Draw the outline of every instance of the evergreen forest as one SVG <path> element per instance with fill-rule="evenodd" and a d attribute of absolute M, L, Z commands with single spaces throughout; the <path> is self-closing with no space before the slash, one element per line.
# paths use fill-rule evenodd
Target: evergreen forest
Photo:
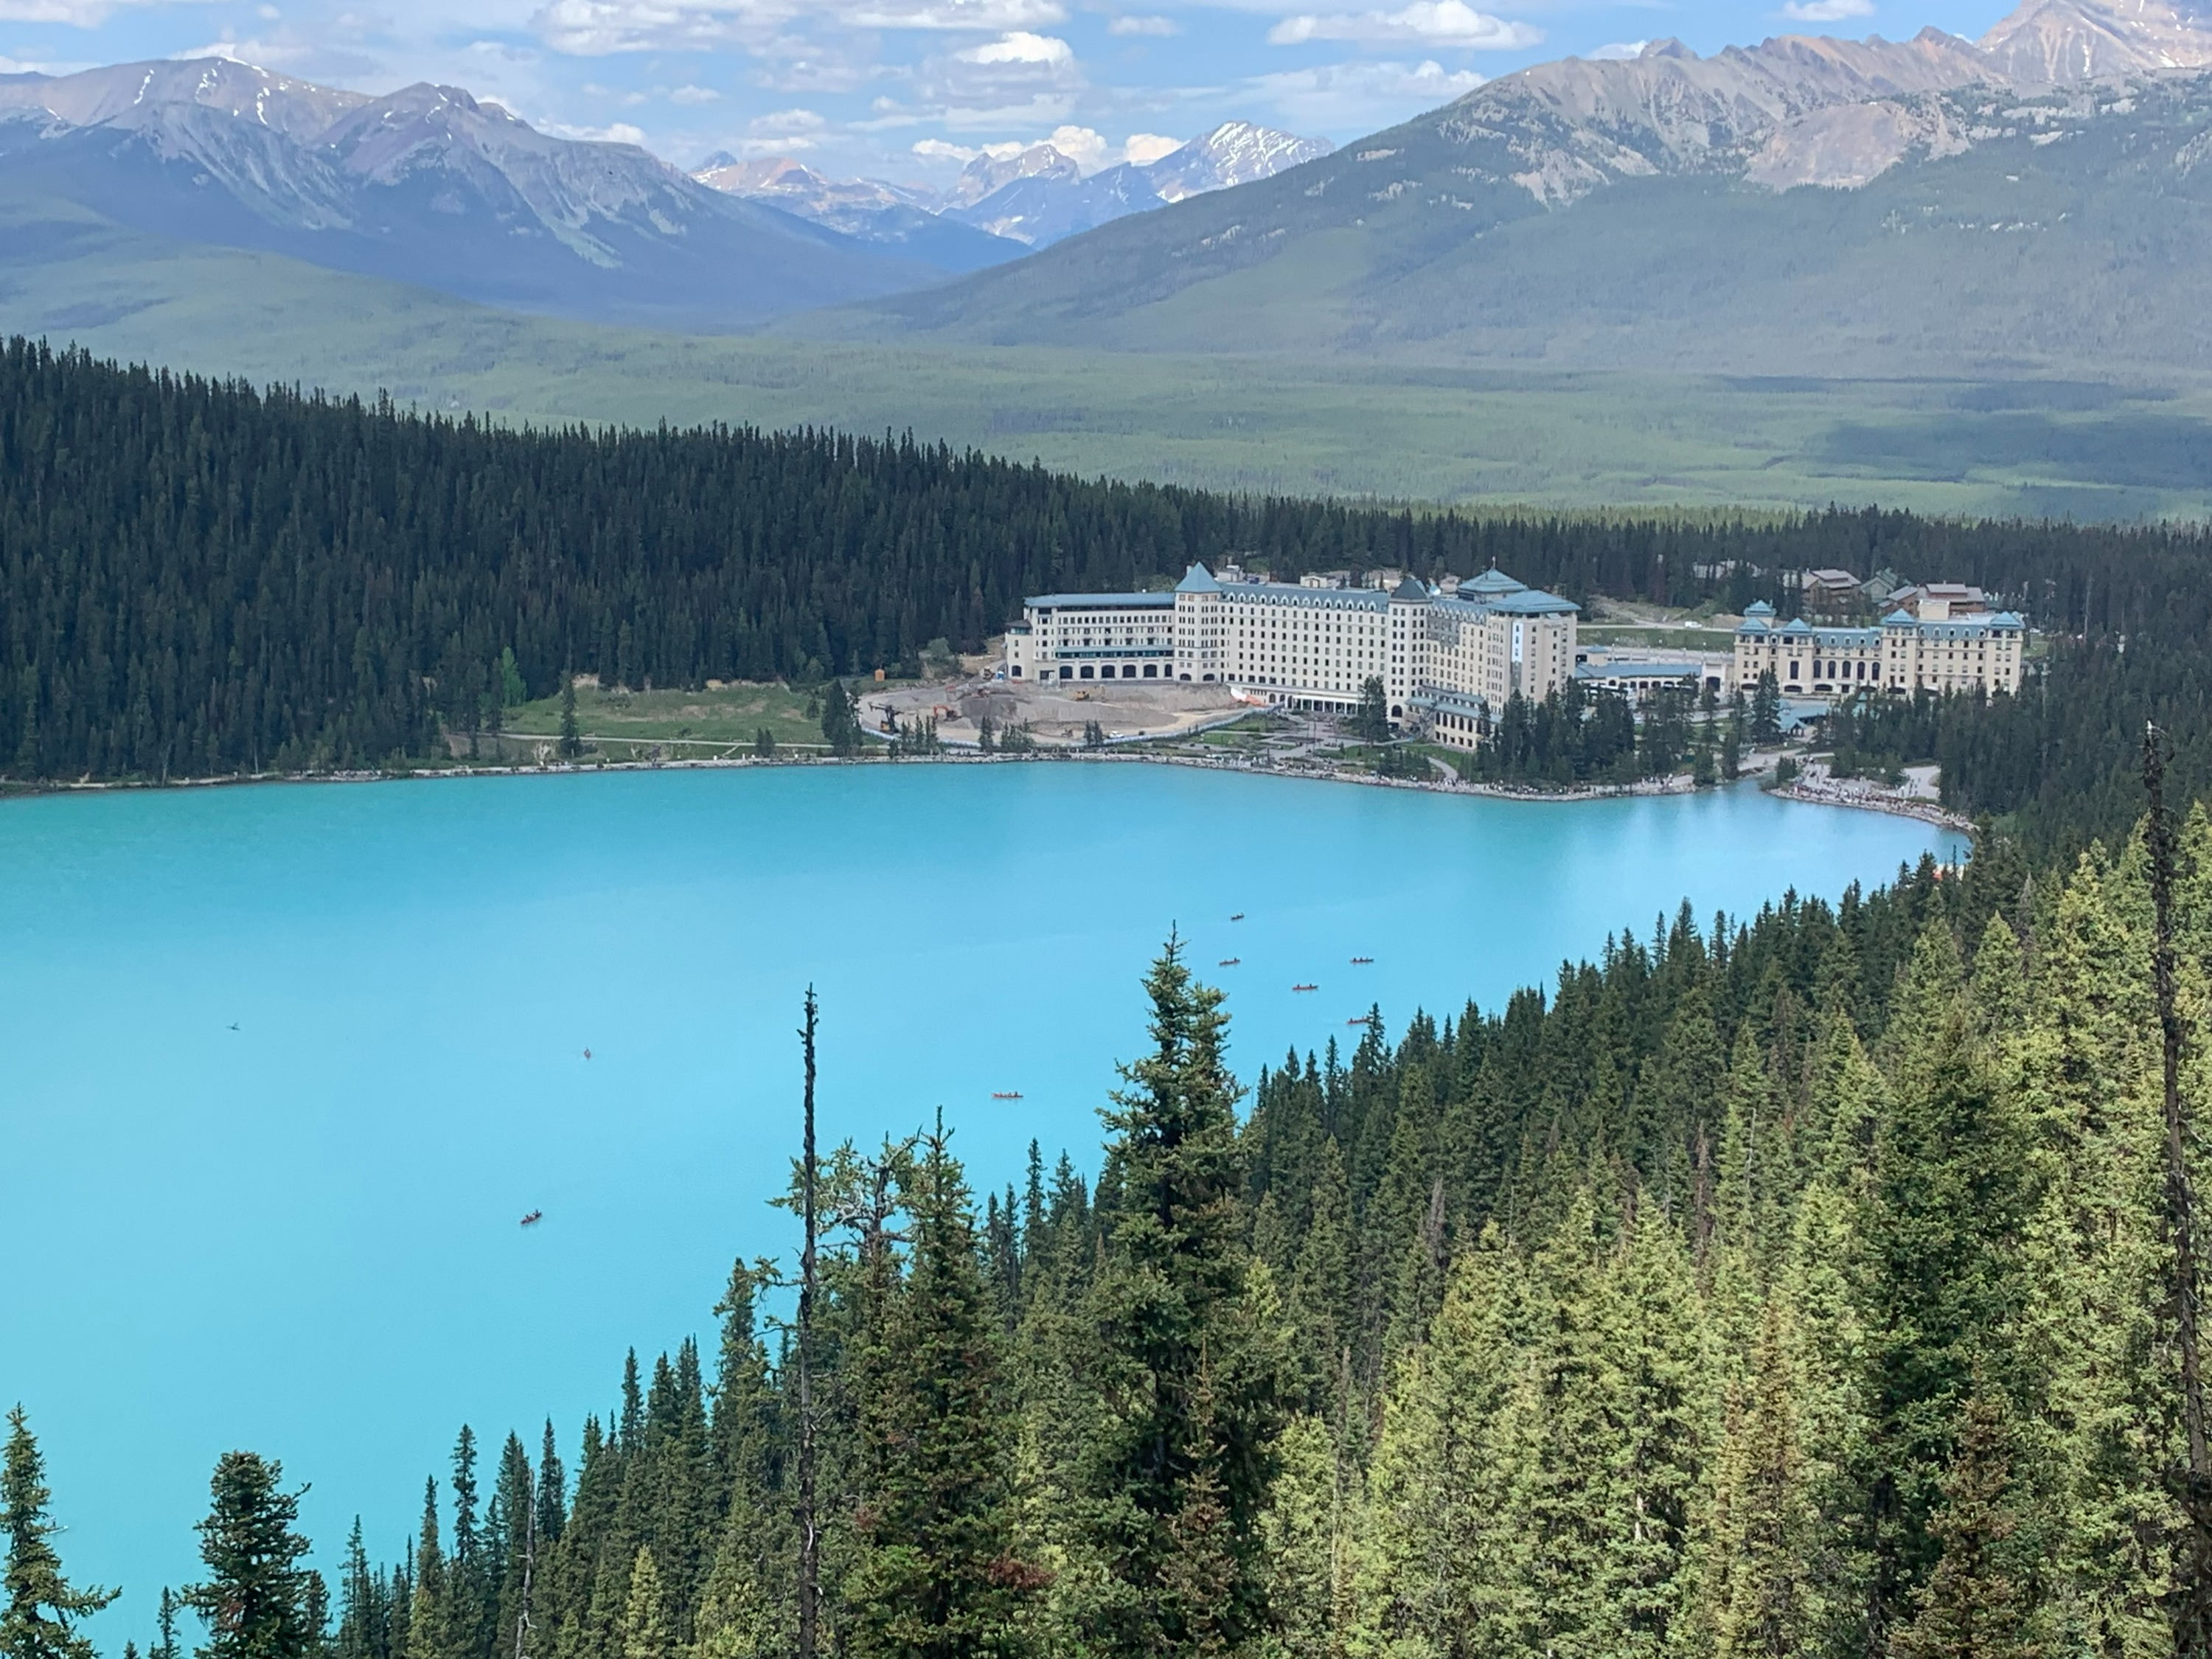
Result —
<path fill-rule="evenodd" d="M 1793 571 L 1827 566 L 1977 583 L 2024 609 L 2051 650 L 2022 697 L 1869 712 L 1869 755 L 1941 761 L 1950 805 L 1996 819 L 2042 856 L 2123 839 L 2134 816 L 2132 744 L 2148 715 L 2174 734 L 2177 785 L 2212 789 L 2212 548 L 2203 528 L 1948 522 L 1869 509 L 1749 520 L 1435 512 L 1082 479 L 902 438 L 743 429 L 519 431 L 368 404 L 117 366 L 17 338 L 0 347 L 0 772 L 18 781 L 201 777 L 401 765 L 439 752 L 442 732 L 494 724 L 507 704 L 553 695 L 576 673 L 628 687 L 696 687 L 709 679 L 817 683 L 910 660 L 935 639 L 976 650 L 1036 591 L 1131 588 L 1174 579 L 1193 561 L 1238 557 L 1286 577 L 1316 568 L 1397 566 L 1429 576 L 1498 568 L 1583 602 L 1596 594 L 1682 604 L 1782 599 Z"/>
<path fill-rule="evenodd" d="M 423 1491 L 420 1537 L 408 1559 L 374 1560 L 356 1529 L 330 1584 L 309 1570 L 281 1469 L 246 1451 L 222 1459 L 202 1531 L 207 1582 L 164 1595 L 146 1659 L 181 1659 L 197 1618 L 199 1659 L 875 1659 L 1579 1656 L 1583 1659 L 2025 1659 L 2204 1652 L 2212 1585 L 2201 1383 L 2195 1379 L 2195 1110 L 2212 1090 L 2212 821 L 2201 811 L 2053 865 L 1996 838 L 1962 871 L 1924 863 L 1881 890 L 1626 931 L 1500 1006 L 1417 1016 L 1232 1076 L 1226 1012 L 1170 940 L 1145 981 L 1151 1019 L 1102 1112 L 1107 1139 L 1093 1175 L 1031 1146 L 1026 1180 L 977 1200 L 941 1121 L 797 1166 L 789 1204 L 819 1230 L 794 1328 L 789 1261 L 734 1263 L 709 1343 L 623 1364 L 611 1416 L 480 1444 L 469 1427 Z M 0 1494 L 3 1659 L 91 1659 L 75 1623 L 107 1593 L 66 1579 L 35 1441 L 18 1413 Z"/>

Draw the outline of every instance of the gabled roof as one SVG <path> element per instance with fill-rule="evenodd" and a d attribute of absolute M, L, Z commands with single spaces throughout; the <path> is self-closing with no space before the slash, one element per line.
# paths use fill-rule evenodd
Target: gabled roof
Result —
<path fill-rule="evenodd" d="M 1912 625 L 1918 620 L 1910 610 L 1901 607 L 1883 617 L 1882 621 L 1884 626 Z"/>
<path fill-rule="evenodd" d="M 1178 592 L 1204 593 L 1221 592 L 1220 586 L 1202 563 L 1194 562 L 1175 591 Z"/>
<path fill-rule="evenodd" d="M 1758 600 L 1747 606 L 1743 614 L 1747 618 L 1753 617 L 1771 617 L 1776 614 L 1772 604 L 1764 600 Z"/>

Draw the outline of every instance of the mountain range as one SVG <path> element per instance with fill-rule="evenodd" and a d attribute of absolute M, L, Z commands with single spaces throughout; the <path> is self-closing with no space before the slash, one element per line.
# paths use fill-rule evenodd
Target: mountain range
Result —
<path fill-rule="evenodd" d="M 1003 269 L 793 327 L 1002 344 L 1367 356 L 1567 368 L 1628 366 L 1769 374 L 2099 374 L 2122 368 L 2212 368 L 2212 343 L 2199 325 L 2212 221 L 2212 28 L 2166 0 L 2032 0 L 1977 42 L 1927 30 L 1905 43 L 1788 36 L 1704 58 L 1674 40 L 1654 41 L 1629 60 L 1563 60 L 1498 78 L 1451 104 L 1271 178 L 1109 225 Z"/>
<path fill-rule="evenodd" d="M 1342 149 L 1229 123 L 1156 160 L 1086 173 L 1052 145 L 976 158 L 948 191 L 826 177 L 791 160 L 714 159 L 692 177 L 634 146 L 558 139 L 459 89 L 422 85 L 371 98 L 214 59 L 0 79 L 0 323 L 52 332 L 99 325 L 115 304 L 156 305 L 161 247 L 217 246 L 404 284 L 507 310 L 690 333 L 756 330 L 965 350 L 977 344 L 1362 359 L 1419 373 L 1469 366 L 1775 375 L 2160 380 L 2212 369 L 2201 290 L 2212 261 L 2212 23 L 2174 0 L 2030 0 L 1978 41 L 1927 29 L 1905 42 L 1789 35 L 1705 57 L 1663 40 L 1627 59 L 1562 60 L 1498 78 L 1455 101 Z M 8 296 L 94 288 L 130 236 L 132 297 L 18 313 Z M 282 313 L 269 326 L 313 330 L 317 319 Z"/>
<path fill-rule="evenodd" d="M 922 229 L 928 217 L 980 230 L 1005 248 L 996 258 L 975 257 L 972 266 L 994 264 L 1130 215 L 1265 178 L 1331 152 L 1330 143 L 1235 120 L 1225 123 L 1149 162 L 1127 161 L 1086 174 L 1076 161 L 1049 143 L 1030 145 L 1011 155 L 977 155 L 944 193 L 869 179 L 831 179 L 788 156 L 744 162 L 722 153 L 709 158 L 693 176 L 715 188 L 764 203 L 865 240 L 908 246 L 938 246 Z M 967 245 L 949 240 L 941 245 L 955 258 Z"/>
<path fill-rule="evenodd" d="M 696 331 L 744 327 L 797 306 L 859 300 L 931 283 L 980 261 L 933 258 L 933 246 L 902 247 L 861 239 L 706 186 L 635 145 L 560 140 L 458 88 L 417 84 L 379 99 L 311 84 L 220 58 L 120 65 L 59 77 L 23 74 L 0 78 L 0 192 L 15 208 L 15 259 L 37 256 L 43 235 L 55 257 L 68 257 L 75 210 L 89 210 L 110 223 L 183 241 L 276 252 L 336 270 L 409 282 L 501 308 Z"/>

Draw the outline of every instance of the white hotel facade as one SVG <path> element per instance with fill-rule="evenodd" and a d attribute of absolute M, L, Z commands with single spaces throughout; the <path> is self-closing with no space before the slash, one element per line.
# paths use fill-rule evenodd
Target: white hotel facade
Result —
<path fill-rule="evenodd" d="M 1342 573 L 1306 577 L 1296 585 L 1247 579 L 1231 565 L 1217 574 L 1195 563 L 1172 593 L 1046 594 L 1025 599 L 1024 619 L 1006 631 L 1005 673 L 1011 681 L 1074 685 L 1108 679 L 1215 684 L 1278 706 L 1347 714 L 1357 708 L 1365 680 L 1381 679 L 1393 723 L 1427 725 L 1438 742 L 1472 749 L 1492 714 L 1516 693 L 1538 700 L 1565 686 L 1575 672 L 1577 605 L 1491 570 L 1470 580 L 1433 588 L 1407 576 L 1390 586 L 1352 586 Z"/>
<path fill-rule="evenodd" d="M 1991 611 L 1979 601 L 1978 591 L 1940 585 L 1916 592 L 1911 605 L 1891 611 L 1876 627 L 1820 627 L 1801 620 L 1778 622 L 1772 607 L 1762 601 L 1748 607 L 1735 635 L 1736 676 L 1747 690 L 1771 672 L 1781 693 L 1840 700 L 1866 691 L 2019 694 L 2023 681 L 2027 624 L 2017 612 Z"/>

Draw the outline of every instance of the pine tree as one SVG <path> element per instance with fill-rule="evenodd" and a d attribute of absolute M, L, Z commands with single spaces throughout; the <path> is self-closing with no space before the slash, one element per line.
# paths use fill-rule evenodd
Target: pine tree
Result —
<path fill-rule="evenodd" d="M 435 1478 L 426 1476 L 423 1508 L 415 1555 L 406 1659 L 454 1659 L 449 1573 L 441 1539 Z"/>
<path fill-rule="evenodd" d="M 1699 1600 L 1693 1541 L 1699 1528 L 1717 1425 L 1716 1374 L 1691 1262 L 1674 1224 L 1654 1206 L 1644 1206 L 1629 1220 L 1606 1271 L 1601 1302 L 1612 1462 L 1609 1502 L 1615 1506 L 1606 1553 L 1602 1589 L 1608 1614 L 1620 1632 L 1606 1644 L 1619 1655 L 1667 1656 L 1683 1646 Z"/>
<path fill-rule="evenodd" d="M 460 1428 L 452 1458 L 452 1484 L 454 1502 L 451 1549 L 447 1559 L 445 1616 L 448 1659 L 489 1659 L 492 1620 L 495 1616 L 495 1585 L 490 1579 L 477 1514 L 477 1449 L 472 1429 L 465 1424 Z"/>
<path fill-rule="evenodd" d="M 1352 722 L 1355 734 L 1361 741 L 1372 744 L 1388 742 L 1390 732 L 1387 698 L 1383 684 L 1379 677 L 1370 676 L 1362 681 L 1358 706 Z"/>
<path fill-rule="evenodd" d="M 27 1427 L 24 1410 L 19 1404 L 8 1413 L 9 1435 L 0 1475 L 0 1534 L 5 1537 L 4 1607 L 0 1608 L 0 1659 L 93 1659 L 93 1644 L 74 1630 L 76 1621 L 98 1612 L 114 1601 L 119 1591 L 70 1586 L 52 1540 L 61 1528 L 50 1517 L 51 1492 L 46 1485 L 42 1454 Z"/>
<path fill-rule="evenodd" d="M 627 1601 L 620 1633 L 619 1659 L 674 1659 L 675 1649 L 664 1619 L 662 1584 L 651 1547 L 640 1547 L 631 1567 Z"/>
<path fill-rule="evenodd" d="M 1280 1659 L 1334 1659 L 1344 1651 L 1351 1606 L 1351 1544 L 1344 1479 L 1328 1429 L 1318 1417 L 1301 1414 L 1288 1425 L 1280 1443 L 1280 1468 L 1260 1526 L 1273 1630 L 1262 1650 Z"/>
<path fill-rule="evenodd" d="M 1620 1445 L 1613 1412 L 1614 1384 L 1607 1348 L 1610 1332 L 1595 1207 L 1587 1188 L 1577 1191 L 1534 1261 L 1528 1401 L 1520 1409 L 1529 1425 L 1520 1509 L 1530 1553 L 1524 1579 L 1535 1607 L 1534 1638 L 1544 1648 L 1601 1654 L 1620 1638 L 1620 1613 L 1612 1593 L 1614 1545 L 1632 1523 L 1619 1483 Z"/>
<path fill-rule="evenodd" d="M 186 1589 L 182 1601 L 204 1620 L 210 1636 L 198 1659 L 312 1659 L 323 1635 L 311 1616 L 315 1576 L 300 1565 L 312 1546 L 295 1530 L 299 1493 L 283 1491 L 281 1464 L 252 1453 L 235 1451 L 222 1455 L 211 1481 L 212 1506 L 209 1516 L 198 1525 L 208 1579 Z"/>
<path fill-rule="evenodd" d="M 157 1607 L 157 1639 L 148 1650 L 148 1659 L 181 1659 L 181 1648 L 177 1638 L 176 1620 L 180 1604 L 173 1589 L 164 1585 Z"/>
<path fill-rule="evenodd" d="M 1095 1577 L 1084 1588 L 1083 1629 L 1095 1644 L 1132 1653 L 1168 1652 L 1190 1638 L 1165 1590 L 1183 1506 L 1198 1496 L 1222 1508 L 1218 1534 L 1236 1571 L 1208 1628 L 1232 1645 L 1256 1629 L 1265 1608 L 1255 1532 L 1273 1472 L 1285 1343 L 1278 1311 L 1250 1297 L 1234 1103 L 1239 1091 L 1224 1063 L 1222 994 L 1195 983 L 1173 938 L 1146 978 L 1153 1051 L 1121 1071 L 1126 1085 L 1103 1117 L 1115 1135 L 1108 1154 L 1118 1176 L 1104 1256 L 1090 1297 L 1091 1352 L 1083 1362 L 1096 1413 L 1086 1425 L 1079 1531 Z"/>
<path fill-rule="evenodd" d="M 1312 1182 L 1310 1220 L 1297 1252 L 1286 1298 L 1297 1334 L 1295 1352 L 1299 1377 L 1308 1402 L 1331 1421 L 1338 1420 L 1348 1403 L 1344 1398 L 1355 1330 L 1356 1301 L 1352 1271 L 1355 1235 L 1345 1164 L 1334 1136 L 1323 1139 Z"/>
<path fill-rule="evenodd" d="M 1012 1555 L 1011 1438 L 1000 1373 L 997 1316 L 981 1272 L 967 1187 L 940 1124 L 914 1173 L 909 1269 L 883 1322 L 887 1364 L 860 1405 L 859 1452 L 868 1474 L 864 1508 L 857 1522 L 861 1554 L 846 1589 L 854 1608 L 850 1650 L 881 1659 L 991 1659 L 1020 1650 L 1024 1600 L 1042 1583 L 1035 1570 Z"/>
<path fill-rule="evenodd" d="M 1815 1577 L 1818 1523 L 1802 1440 L 1783 1304 L 1771 1297 L 1765 1304 L 1747 1379 L 1733 1389 L 1713 1521 L 1712 1637 L 1716 1659 L 1790 1659 L 1812 1650 L 1826 1620 Z"/>
<path fill-rule="evenodd" d="M 1453 1265 L 1449 1289 L 1429 1342 L 1403 1354 L 1384 1404 L 1355 1556 L 1358 1650 L 1436 1654 L 1517 1651 L 1534 1640 L 1539 1619 L 1532 1557 L 1536 1534 L 1530 1522 L 1534 1432 L 1526 1267 L 1493 1225 Z"/>
<path fill-rule="evenodd" d="M 340 1587 L 340 1615 L 332 1659 L 399 1659 L 390 1645 L 390 1613 L 385 1585 L 369 1561 L 364 1544 L 360 1518 L 356 1516 L 349 1534 Z"/>
<path fill-rule="evenodd" d="M 1751 702 L 1750 727 L 1752 740 L 1756 744 L 1766 745 L 1778 742 L 1781 735 L 1781 708 L 1778 682 L 1772 670 L 1762 671 L 1756 682 Z"/>
<path fill-rule="evenodd" d="M 1867 1253 L 1870 1431 L 1863 1475 L 1875 1577 L 1869 1593 L 1874 1640 L 1885 1641 L 1934 1564 L 1939 1546 L 1927 1522 L 1951 1455 L 1957 1415 L 1977 1364 L 2003 1364 L 1999 1346 L 2021 1311 L 2018 1254 L 2033 1204 L 2033 1159 L 2020 1102 L 1996 1089 L 1973 1030 L 1954 941 L 1940 921 L 1923 930 L 1893 1009 L 1893 1107 L 1881 1131 L 1863 1225 Z"/>
<path fill-rule="evenodd" d="M 832 679 L 823 692 L 820 723 L 823 738 L 834 756 L 848 758 L 858 752 L 861 737 L 854 701 L 842 682 Z"/>
<path fill-rule="evenodd" d="M 1940 1557 L 1927 1584 L 1916 1595 L 1916 1615 L 1891 1644 L 1892 1659 L 2036 1659 L 2045 1650 L 2033 1634 L 2034 1610 L 2008 1547 L 2018 1525 L 2009 1506 L 2009 1452 L 2002 1399 L 1988 1387 L 1978 1386 L 1966 1401 L 1955 1455 L 1942 1482 L 1943 1501 L 1929 1528 L 1942 1547 Z"/>
<path fill-rule="evenodd" d="M 578 719 L 575 680 L 574 674 L 563 675 L 561 697 L 558 751 L 562 758 L 573 759 L 581 757 L 584 748 Z"/>

